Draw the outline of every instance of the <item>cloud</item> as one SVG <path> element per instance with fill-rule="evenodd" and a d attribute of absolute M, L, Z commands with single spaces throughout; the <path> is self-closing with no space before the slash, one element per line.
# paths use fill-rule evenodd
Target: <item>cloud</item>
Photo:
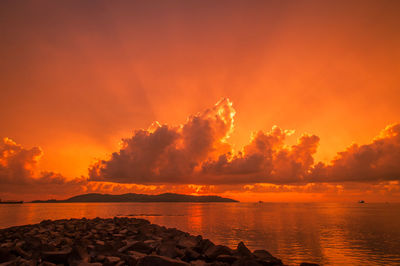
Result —
<path fill-rule="evenodd" d="M 288 147 L 284 144 L 285 138 L 294 131 L 283 130 L 275 126 L 267 133 L 260 131 L 255 134 L 249 144 L 236 155 L 227 141 L 234 127 L 234 118 L 235 112 L 229 99 L 223 99 L 212 108 L 188 118 L 185 124 L 175 127 L 155 123 L 147 130 L 137 130 L 132 138 L 122 140 L 122 147 L 119 152 L 113 153 L 110 159 L 97 162 L 89 170 L 89 176 L 91 181 L 104 181 L 124 183 L 151 184 L 177 183 L 182 184 L 241 184 L 265 182 L 276 183 L 283 183 L 302 182 L 314 161 L 312 156 L 316 151 L 319 139 L 316 135 L 303 135 L 295 146 Z"/>
<path fill-rule="evenodd" d="M 293 132 L 275 126 L 268 132 L 258 131 L 253 134 L 248 144 L 236 153 L 228 142 L 234 127 L 235 111 L 229 99 L 222 99 L 213 107 L 188 118 L 184 124 L 176 126 L 161 125 L 157 122 L 153 123 L 150 128 L 135 131 L 131 138 L 123 139 L 120 150 L 111 154 L 110 159 L 98 161 L 89 167 L 89 176 L 71 179 L 66 178 L 60 174 L 51 172 L 37 172 L 37 166 L 44 152 L 38 147 L 27 149 L 5 137 L 0 144 L 0 192 L 3 196 L 22 195 L 26 198 L 36 199 L 38 194 L 42 198 L 64 198 L 70 195 L 93 192 L 108 193 L 126 193 L 130 192 L 155 194 L 168 192 L 201 194 L 252 193 L 326 193 L 338 195 L 344 193 L 360 196 L 361 190 L 368 192 L 379 191 L 388 195 L 398 195 L 400 191 L 399 187 L 400 175 L 400 124 L 394 124 L 387 127 L 369 144 L 360 145 L 354 144 L 341 152 L 329 163 L 315 162 L 314 156 L 319 145 L 319 137 L 315 135 L 303 134 L 294 145 L 289 146 L 284 143 Z"/>
<path fill-rule="evenodd" d="M 202 166 L 202 172 L 210 176 L 224 176 L 223 183 L 239 183 L 243 184 L 250 183 L 275 183 L 273 184 L 304 182 L 306 179 L 309 171 L 314 162 L 313 155 L 316 151 L 318 146 L 319 138 L 314 135 L 302 135 L 297 144 L 289 147 L 284 144 L 285 138 L 293 132 L 291 131 L 284 131 L 275 125 L 270 132 L 265 133 L 261 131 L 255 134 L 250 144 L 244 147 L 243 151 L 233 156 L 229 156 L 232 154 L 221 154 L 217 161 L 212 160 L 205 162 Z"/>
<path fill-rule="evenodd" d="M 396 124 L 387 127 L 372 143 L 360 146 L 354 144 L 346 150 L 338 153 L 335 159 L 330 164 L 316 163 L 314 159 L 319 143 L 319 137 L 315 135 L 303 134 L 295 145 L 287 146 L 284 140 L 294 132 L 289 130 L 283 130 L 275 125 L 270 132 L 259 131 L 254 133 L 248 145 L 236 153 L 227 141 L 234 128 L 234 119 L 235 111 L 229 99 L 222 99 L 214 107 L 196 115 L 190 116 L 184 124 L 174 127 L 155 123 L 147 130 L 137 130 L 131 138 L 123 139 L 121 149 L 117 152 L 113 153 L 110 159 L 99 161 L 89 168 L 89 180 L 94 181 L 104 181 L 122 183 L 145 184 L 183 184 L 218 185 L 268 183 L 273 184 L 293 184 L 302 185 L 310 183 L 359 182 L 375 182 L 395 180 L 400 180 L 400 125 Z"/>
<path fill-rule="evenodd" d="M 228 152 L 232 149 L 226 141 L 232 132 L 235 112 L 229 99 L 223 99 L 212 108 L 208 109 L 203 112 L 188 118 L 185 124 L 175 127 L 155 123 L 147 130 L 137 130 L 132 138 L 122 140 L 122 147 L 119 152 L 113 153 L 110 159 L 97 162 L 89 170 L 90 181 L 108 181 L 112 182 L 146 184 L 151 183 L 192 183 L 192 181 L 199 181 L 194 174 L 205 160 L 215 158 L 222 153 Z"/>
<path fill-rule="evenodd" d="M 394 124 L 386 127 L 370 144 L 362 145 L 353 144 L 344 151 L 338 153 L 335 159 L 328 165 L 321 163 L 315 164 L 309 179 L 313 182 L 342 182 L 346 181 L 363 182 L 374 182 L 383 181 L 400 180 L 400 124 Z"/>
<path fill-rule="evenodd" d="M 81 192 L 86 183 L 86 178 L 80 178 L 69 180 L 59 174 L 51 172 L 46 172 L 36 173 L 37 165 L 43 154 L 42 150 L 38 147 L 34 147 L 30 149 L 25 148 L 8 138 L 4 138 L 0 144 L 0 191 L 3 196 L 21 194 L 25 196 L 33 194 L 56 195 L 62 195 Z"/>
<path fill-rule="evenodd" d="M 43 153 L 41 149 L 37 147 L 30 149 L 25 149 L 20 145 L 16 144 L 15 142 L 8 138 L 4 138 L 1 144 L 0 149 L 0 181 L 3 183 L 19 183 L 24 182 L 30 179 L 33 174 L 33 171 L 38 161 Z"/>

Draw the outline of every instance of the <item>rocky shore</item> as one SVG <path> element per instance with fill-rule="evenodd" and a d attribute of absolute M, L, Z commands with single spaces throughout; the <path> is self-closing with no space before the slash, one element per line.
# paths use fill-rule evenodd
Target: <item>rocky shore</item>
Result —
<path fill-rule="evenodd" d="M 116 217 L 108 219 L 94 218 L 96 219 L 45 220 L 38 224 L 14 227 L 0 230 L 0 265 L 127 265 L 148 266 L 191 265 L 195 266 L 210 265 L 220 266 L 227 265 L 250 265 L 283 265 L 281 260 L 273 256 L 265 250 L 256 250 L 252 252 L 247 248 L 243 242 L 239 243 L 236 249 L 214 244 L 209 239 L 204 239 L 200 236 L 194 236 L 176 229 L 155 225 L 146 220 L 132 218 Z M 301 265 L 317 265 L 305 263 Z"/>

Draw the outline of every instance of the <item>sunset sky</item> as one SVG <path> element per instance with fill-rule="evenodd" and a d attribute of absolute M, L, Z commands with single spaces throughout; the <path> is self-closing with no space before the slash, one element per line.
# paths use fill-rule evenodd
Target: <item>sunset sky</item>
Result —
<path fill-rule="evenodd" d="M 6 1 L 0 4 L 0 198 L 25 200 L 54 198 L 62 199 L 72 195 L 90 192 L 113 193 L 159 193 L 168 192 L 223 195 L 243 201 L 354 201 L 361 199 L 369 201 L 400 201 L 400 1 L 392 1 L 69 1 Z"/>

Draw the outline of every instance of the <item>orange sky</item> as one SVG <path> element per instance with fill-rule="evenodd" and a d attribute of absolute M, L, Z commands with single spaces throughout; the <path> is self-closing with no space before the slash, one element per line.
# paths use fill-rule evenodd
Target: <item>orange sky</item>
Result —
<path fill-rule="evenodd" d="M 222 98 L 230 98 L 236 111 L 234 128 L 229 142 L 236 151 L 248 145 L 252 131 L 269 131 L 273 125 L 296 132 L 285 141 L 292 146 L 304 132 L 319 136 L 319 146 L 313 160 L 328 163 L 340 152 L 353 143 L 369 144 L 386 126 L 400 121 L 400 21 L 398 17 L 400 5 L 397 1 L 381 1 L 253 1 L 249 2 L 229 1 L 174 1 L 170 2 L 80 1 L 27 1 L 22 4 L 14 1 L 1 1 L 0 10 L 0 137 L 7 137 L 26 148 L 40 147 L 44 152 L 37 169 L 60 173 L 69 180 L 82 176 L 88 177 L 88 167 L 100 159 L 107 159 L 111 153 L 120 150 L 119 142 L 123 138 L 130 138 L 137 129 L 146 129 L 155 121 L 173 126 L 185 123 L 187 117 L 211 107 Z"/>

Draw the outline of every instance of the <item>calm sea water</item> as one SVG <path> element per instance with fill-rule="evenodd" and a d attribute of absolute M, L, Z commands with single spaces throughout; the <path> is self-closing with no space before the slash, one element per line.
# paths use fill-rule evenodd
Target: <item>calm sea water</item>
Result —
<path fill-rule="evenodd" d="M 154 223 L 180 229 L 196 235 L 200 234 L 218 244 L 222 244 L 234 248 L 239 241 L 243 241 L 251 249 L 266 249 L 289 265 L 305 261 L 320 263 L 326 265 L 400 265 L 400 204 L 378 204 L 308 203 L 155 203 L 74 203 L 38 204 L 28 203 L 20 205 L 0 205 L 0 228 L 4 228 L 17 225 L 37 223 L 44 219 L 111 217 L 118 215 L 138 217 L 147 219 Z"/>

